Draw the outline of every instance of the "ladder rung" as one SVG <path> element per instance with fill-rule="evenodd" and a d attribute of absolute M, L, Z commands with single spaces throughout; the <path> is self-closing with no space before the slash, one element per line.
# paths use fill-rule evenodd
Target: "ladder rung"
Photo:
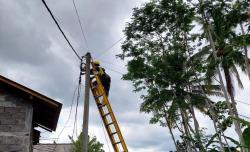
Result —
<path fill-rule="evenodd" d="M 107 105 L 99 103 L 98 103 L 98 108 L 101 108 Z"/>
<path fill-rule="evenodd" d="M 97 87 L 91 87 L 92 90 L 99 88 Z"/>
<path fill-rule="evenodd" d="M 111 114 L 109 113 L 104 114 L 102 117 L 105 117 Z"/>
<path fill-rule="evenodd" d="M 107 126 L 114 124 L 114 122 L 112 122 L 106 125 Z"/>
<path fill-rule="evenodd" d="M 99 95 L 93 97 L 96 99 L 97 99 L 103 96 L 103 94 Z"/>
<path fill-rule="evenodd" d="M 112 133 L 110 134 L 112 135 L 117 134 L 119 132 L 114 132 Z"/>
<path fill-rule="evenodd" d="M 114 145 L 122 143 L 120 141 L 115 143 L 114 144 Z"/>

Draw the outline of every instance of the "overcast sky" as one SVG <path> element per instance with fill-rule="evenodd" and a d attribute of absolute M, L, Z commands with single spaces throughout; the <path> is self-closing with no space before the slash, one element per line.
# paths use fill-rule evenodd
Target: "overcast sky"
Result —
<path fill-rule="evenodd" d="M 70 49 L 65 40 L 59 31 L 40 0 L 0 0 L 0 74 L 58 101 L 64 104 L 58 124 L 57 132 L 51 133 L 42 133 L 42 139 L 52 138 L 56 138 L 67 120 L 69 114 L 72 95 L 78 81 L 79 69 L 78 70 L 79 62 Z M 81 34 L 80 28 L 73 7 L 72 0 L 47 0 L 47 3 L 58 20 L 63 29 L 77 51 L 81 55 L 85 54 L 87 50 L 92 53 L 93 58 L 99 58 L 103 66 L 112 77 L 112 81 L 110 93 L 110 101 L 130 151 L 143 152 L 164 152 L 175 149 L 167 129 L 148 124 L 149 116 L 139 112 L 140 98 L 140 94 L 132 92 L 133 88 L 131 82 L 121 80 L 121 73 L 126 73 L 125 63 L 114 56 L 121 52 L 120 43 L 104 54 L 109 47 L 123 36 L 122 31 L 132 15 L 132 8 L 139 6 L 145 2 L 145 0 L 75 0 L 84 28 L 89 47 L 88 50 Z M 104 144 L 107 152 L 109 151 L 105 138 L 101 120 L 93 99 L 91 96 L 90 115 L 90 135 L 95 136 Z M 70 120 L 58 141 L 61 143 L 69 142 L 68 135 L 72 135 L 73 125 L 74 109 Z M 245 84 L 245 91 L 237 91 L 238 95 L 236 99 L 248 102 L 250 90 L 249 82 L 246 77 L 242 77 Z M 81 97 L 77 123 L 78 127 L 77 133 L 80 133 L 82 121 L 82 107 L 83 101 Z M 249 106 L 238 104 L 241 113 L 250 117 Z M 211 126 L 205 118 L 200 114 L 201 127 L 207 127 Z M 42 142 L 51 142 L 54 140 L 50 139 Z M 112 147 L 110 146 L 112 152 Z"/>

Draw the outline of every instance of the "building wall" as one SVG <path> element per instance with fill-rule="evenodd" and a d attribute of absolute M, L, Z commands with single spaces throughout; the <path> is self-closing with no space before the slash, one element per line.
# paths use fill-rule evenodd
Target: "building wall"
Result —
<path fill-rule="evenodd" d="M 33 152 L 72 152 L 72 144 L 40 144 L 38 145 L 34 145 L 33 150 L 34 148 Z"/>
<path fill-rule="evenodd" d="M 26 101 L 23 99 L 19 97 L 14 94 L 12 94 L 5 90 L 1 89 L 0 92 L 0 152 L 9 152 L 7 151 L 15 152 L 31 152 L 32 150 L 32 142 L 31 138 L 32 128 L 32 119 L 33 111 L 32 104 L 30 101 Z"/>

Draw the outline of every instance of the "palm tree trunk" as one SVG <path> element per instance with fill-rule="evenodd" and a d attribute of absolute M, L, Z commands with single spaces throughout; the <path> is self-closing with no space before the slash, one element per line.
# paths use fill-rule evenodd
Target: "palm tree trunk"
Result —
<path fill-rule="evenodd" d="M 225 151 L 222 140 L 221 135 L 222 134 L 222 136 L 223 136 L 226 143 L 229 148 L 229 145 L 226 138 L 224 136 L 223 131 L 221 134 L 221 131 L 220 133 L 217 127 L 217 124 L 216 123 L 217 117 L 213 109 L 213 107 L 210 102 L 206 100 L 206 105 L 210 108 L 211 116 L 213 118 L 211 118 L 213 122 L 213 124 L 215 131 L 216 132 L 218 136 L 217 136 L 219 141 L 220 147 L 222 152 L 226 152 Z M 202 88 L 203 92 L 204 92 L 204 91 Z M 204 94 L 205 96 L 205 93 Z M 219 125 L 220 127 L 220 124 Z"/>
<path fill-rule="evenodd" d="M 223 147 L 222 137 L 223 137 L 225 142 L 226 142 L 227 147 L 231 147 L 230 146 L 228 143 L 227 139 L 226 139 L 224 134 L 223 131 L 219 131 L 218 128 L 219 128 L 221 129 L 221 125 L 219 121 L 218 120 L 218 125 L 219 127 L 217 127 L 216 120 L 217 122 L 217 116 L 213 109 L 214 108 L 208 100 L 207 103 L 209 106 L 207 107 L 210 107 L 211 115 L 213 123 L 213 124 L 215 131 L 216 132 L 218 136 L 217 136 L 219 141 L 220 147 L 222 152 L 225 152 L 224 145 Z M 229 152 L 231 152 L 230 148 L 229 150 L 228 148 Z"/>
<path fill-rule="evenodd" d="M 167 106 L 165 106 L 165 108 L 163 110 L 165 116 L 164 116 L 166 123 L 171 135 L 173 141 L 175 145 L 176 149 L 177 152 L 180 152 L 179 149 L 178 145 L 177 145 L 175 137 L 172 130 L 171 125 L 167 117 L 167 111 L 166 113 L 167 109 Z"/>
<path fill-rule="evenodd" d="M 199 128 L 199 124 L 196 118 L 193 107 L 191 104 L 190 107 L 191 114 L 194 120 L 195 131 L 194 134 L 198 141 L 199 149 L 201 151 L 205 151 L 205 149 L 203 145 L 201 140 Z M 184 32 L 183 35 L 184 44 L 187 52 L 188 52 L 189 48 L 188 50 L 187 34 L 188 33 Z M 190 86 L 190 85 L 186 87 L 187 91 L 191 91 Z M 191 101 L 191 98 L 192 97 L 188 96 L 188 99 L 191 103 L 190 99 Z M 184 113 L 186 117 L 187 118 L 188 118 L 185 110 Z M 186 68 L 186 61 L 184 64 L 184 68 Z M 191 127 L 190 128 L 191 130 Z"/>
<path fill-rule="evenodd" d="M 216 134 L 217 132 L 217 137 L 219 141 L 220 147 L 222 152 L 225 152 L 221 136 L 221 134 L 218 130 L 216 122 L 217 121 L 217 117 L 214 111 L 214 108 L 212 104 L 207 100 L 206 99 L 206 103 L 207 107 L 209 107 L 211 115 L 211 117 Z M 206 97 L 206 95 L 204 89 L 203 89 L 201 84 L 200 83 L 198 84 L 201 90 L 204 97 Z M 228 148 L 229 146 L 229 145 L 226 139 L 227 138 L 224 138 L 226 143 L 227 143 Z M 195 78 L 198 80 L 197 74 L 196 76 L 195 74 Z"/>
<path fill-rule="evenodd" d="M 214 108 L 212 104 L 208 101 L 206 99 L 206 105 L 207 103 L 208 107 L 210 107 L 211 116 L 212 118 L 213 124 L 215 131 L 216 132 L 218 136 L 217 136 L 219 141 L 220 147 L 222 152 L 225 152 L 224 146 L 223 145 L 222 138 L 223 136 L 225 143 L 226 141 L 226 146 L 229 147 L 230 147 L 230 146 L 223 132 L 224 131 L 220 131 L 217 129 L 220 128 L 222 130 L 221 127 L 221 123 L 217 120 L 218 118 L 216 114 L 213 109 Z M 218 127 L 216 122 L 216 121 L 218 121 Z M 231 152 L 230 148 L 229 150 L 228 148 L 229 152 Z M 203 92 L 204 92 L 204 91 L 202 88 Z"/>
<path fill-rule="evenodd" d="M 211 117 L 215 131 L 217 135 L 217 137 L 219 141 L 220 147 L 222 152 L 225 152 L 221 136 L 221 134 L 218 130 L 216 122 L 217 118 L 217 117 L 213 109 L 213 105 L 207 100 L 206 99 L 206 104 L 209 109 L 210 109 L 211 113 Z M 206 97 L 206 94 L 202 87 L 202 84 L 201 86 L 200 81 L 198 84 L 201 90 L 203 96 Z M 228 143 L 226 139 L 227 138 L 224 138 L 226 143 L 227 143 L 228 148 L 229 147 Z M 198 78 L 196 74 L 195 75 L 195 79 L 198 80 Z M 197 120 L 195 119 L 197 123 L 198 124 Z"/>
<path fill-rule="evenodd" d="M 247 148 L 243 148 L 245 147 L 246 147 L 244 139 L 242 135 L 242 132 L 240 123 L 238 121 L 234 121 L 235 125 L 236 129 L 235 127 L 236 132 L 241 136 L 239 137 L 241 142 L 241 146 L 242 144 L 243 146 L 242 150 L 243 149 L 244 152 L 248 152 L 248 149 Z M 236 103 L 233 95 L 231 98 L 233 111 L 235 115 L 235 118 L 239 118 L 238 111 L 237 110 Z"/>
<path fill-rule="evenodd" d="M 177 146 L 176 140 L 173 133 L 172 129 L 169 122 L 165 116 L 166 123 L 170 132 L 172 139 L 175 145 L 176 149 L 177 152 L 181 152 L 179 150 L 178 144 Z"/>
<path fill-rule="evenodd" d="M 199 146 L 200 151 L 206 152 L 205 151 L 205 149 L 202 143 L 200 133 L 200 129 L 199 124 L 196 117 L 193 106 L 191 104 L 190 109 L 190 111 L 194 121 L 195 132 L 197 132 L 195 134 L 197 138 L 199 143 L 198 142 Z"/>
<path fill-rule="evenodd" d="M 228 106 L 230 110 L 230 116 L 232 116 L 238 118 L 235 114 L 235 110 L 237 111 L 236 107 L 235 107 L 233 112 L 231 108 L 230 109 L 231 105 L 227 91 L 225 86 L 223 80 L 220 69 L 219 68 L 219 64 L 216 70 L 218 74 L 219 78 L 220 84 L 222 87 L 222 88 L 224 95 L 225 98 Z M 210 24 L 208 22 L 206 19 L 205 14 L 206 13 L 202 12 L 202 16 L 204 24 L 205 25 L 207 25 L 207 28 L 205 29 L 207 34 L 208 34 L 208 39 L 212 48 L 214 58 L 217 59 L 217 57 L 215 45 L 212 37 Z M 244 141 L 242 137 L 242 134 L 241 129 L 239 124 L 240 123 L 235 120 L 233 120 L 235 127 L 236 133 L 237 133 L 240 140 L 240 142 L 243 146 L 244 145 Z M 244 149 L 246 148 L 242 148 L 241 151 L 242 152 L 248 152 L 248 151 Z M 203 0 L 201 0 L 200 3 L 203 4 Z"/>
<path fill-rule="evenodd" d="M 233 117 L 233 113 L 235 118 L 239 118 L 237 109 L 236 104 L 234 97 L 232 81 L 232 79 L 230 75 L 229 70 L 227 67 L 223 67 L 224 73 L 224 74 L 226 81 L 227 91 L 229 95 L 231 98 L 231 106 L 229 107 L 232 112 L 231 111 Z M 240 124 L 238 121 L 234 120 L 235 130 L 238 135 L 239 135 L 239 139 L 241 143 L 241 145 L 245 146 L 245 144 L 242 134 L 242 132 Z M 247 152 L 248 150 L 246 148 L 242 148 L 242 152 L 243 151 Z"/>
<path fill-rule="evenodd" d="M 217 71 L 219 78 L 220 84 L 222 88 L 224 96 L 226 100 L 227 105 L 229 108 L 229 110 L 230 116 L 234 117 L 239 118 L 237 114 L 236 116 L 237 111 L 236 107 L 233 103 L 232 107 L 233 105 L 233 111 L 231 107 L 231 103 L 225 86 L 224 83 L 221 72 L 218 65 L 218 67 L 217 67 Z M 238 135 L 239 139 L 240 139 L 240 143 L 245 146 L 244 141 L 242 137 L 242 133 L 239 122 L 235 120 L 233 120 L 235 126 L 235 130 Z M 216 58 L 217 58 L 215 46 L 212 38 L 211 31 L 209 27 L 209 26 L 208 24 L 208 28 L 207 32 L 209 37 L 209 40 L 213 50 L 213 54 L 216 60 Z M 248 152 L 247 150 L 243 150 L 246 148 L 242 148 L 241 151 L 242 152 Z"/>
<path fill-rule="evenodd" d="M 222 142 L 221 133 L 218 130 L 216 123 L 214 120 L 212 120 L 213 121 L 213 126 L 214 126 L 215 131 L 217 133 L 218 136 L 217 136 L 219 141 L 220 147 L 222 152 L 225 152 L 224 146 L 223 146 L 223 142 Z M 228 147 L 229 147 L 229 144 L 227 143 L 227 140 L 226 142 Z M 224 138 L 226 140 L 226 138 Z M 232 152 L 230 151 L 230 152 Z M 230 150 L 230 149 L 229 149 Z"/>
<path fill-rule="evenodd" d="M 192 138 L 189 132 L 187 122 L 187 118 L 185 118 L 185 117 L 182 110 L 181 111 L 182 123 L 184 128 L 184 132 L 188 138 Z M 191 143 L 189 139 L 188 142 L 185 138 L 187 145 L 187 151 L 189 152 L 193 152 L 192 149 Z"/>
<path fill-rule="evenodd" d="M 199 124 L 196 117 L 194 110 L 193 105 L 192 106 L 191 104 L 189 109 L 193 118 L 194 122 L 195 132 L 194 134 L 198 141 L 198 143 L 200 151 L 205 151 L 205 149 L 202 143 L 200 135 Z M 187 89 L 187 91 L 191 92 L 190 86 L 188 86 Z M 185 117 L 188 118 L 186 111 L 184 111 Z M 190 99 L 191 101 L 191 98 L 192 97 L 188 96 L 188 99 L 191 103 Z"/>

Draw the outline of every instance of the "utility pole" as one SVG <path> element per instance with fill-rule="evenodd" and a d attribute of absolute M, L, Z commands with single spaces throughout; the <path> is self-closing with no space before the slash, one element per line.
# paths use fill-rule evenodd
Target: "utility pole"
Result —
<path fill-rule="evenodd" d="M 85 78 L 85 90 L 84 103 L 84 107 L 83 124 L 82 133 L 83 139 L 82 152 L 88 152 L 88 130 L 89 114 L 89 100 L 90 84 L 90 66 L 91 54 L 88 52 L 87 52 L 85 57 L 86 59 L 86 63 L 85 67 L 86 65 Z"/>

